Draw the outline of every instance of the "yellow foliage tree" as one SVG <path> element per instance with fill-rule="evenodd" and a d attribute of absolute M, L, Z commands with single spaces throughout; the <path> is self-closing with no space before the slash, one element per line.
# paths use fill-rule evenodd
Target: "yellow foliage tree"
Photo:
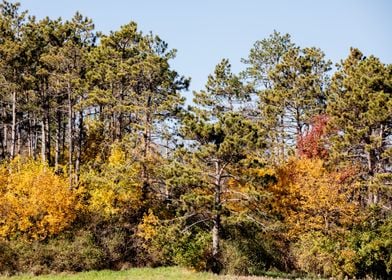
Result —
<path fill-rule="evenodd" d="M 74 221 L 78 208 L 77 191 L 69 189 L 67 182 L 64 178 L 57 175 L 46 164 L 31 160 L 23 160 L 18 157 L 13 160 L 10 164 L 3 164 L 0 168 L 0 238 L 8 238 L 22 236 L 28 239 L 45 239 L 46 237 L 60 233 Z"/>
<path fill-rule="evenodd" d="M 97 213 L 107 218 L 127 212 L 134 212 L 138 210 L 142 204 L 141 197 L 140 164 L 131 158 L 127 158 L 121 145 L 113 145 L 107 163 L 103 164 L 100 169 L 92 168 L 83 173 L 81 177 L 81 185 L 88 195 L 88 210 L 92 212 Z"/>
<path fill-rule="evenodd" d="M 146 249 L 147 249 L 151 242 L 158 233 L 157 230 L 159 223 L 158 217 L 154 215 L 152 211 L 150 209 L 148 213 L 149 214 L 144 214 L 143 217 L 142 222 L 138 225 L 137 230 L 137 236 L 141 238 L 144 241 L 142 247 Z"/>
<path fill-rule="evenodd" d="M 231 178 L 228 180 L 227 187 L 223 192 L 222 199 L 226 201 L 225 205 L 230 212 L 237 215 L 241 215 L 251 221 L 256 222 L 260 219 L 256 216 L 261 216 L 265 218 L 265 203 L 269 200 L 270 195 L 267 191 L 268 187 L 274 182 L 276 176 L 274 168 L 264 167 L 263 168 L 257 167 L 251 167 L 247 166 L 246 168 L 239 169 L 236 174 L 239 179 L 235 178 Z M 263 225 L 265 225 L 266 220 L 264 218 Z M 252 161 L 251 157 L 246 161 Z"/>

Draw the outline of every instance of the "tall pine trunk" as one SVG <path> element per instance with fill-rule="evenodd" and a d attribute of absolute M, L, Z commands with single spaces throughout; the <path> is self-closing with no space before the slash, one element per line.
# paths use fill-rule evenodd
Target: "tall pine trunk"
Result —
<path fill-rule="evenodd" d="M 4 120 L 3 126 L 3 130 L 2 147 L 2 152 L 3 158 L 5 158 L 7 157 L 8 149 L 8 143 L 7 145 L 8 139 L 8 126 L 6 122 L 7 116 L 7 112 L 5 106 L 4 107 L 2 112 Z"/>
<path fill-rule="evenodd" d="M 50 123 L 50 108 L 49 103 L 47 100 L 46 111 L 46 115 L 45 120 L 46 120 L 45 124 L 46 140 L 46 160 L 48 161 L 48 165 L 52 163 L 51 158 L 51 142 Z"/>
<path fill-rule="evenodd" d="M 149 152 L 150 144 L 150 133 L 151 135 L 150 126 L 150 118 L 149 111 L 151 104 L 151 98 L 150 95 L 147 99 L 144 120 L 143 142 L 142 161 L 142 199 L 146 201 L 149 187 L 149 179 L 147 167 L 147 160 Z"/>
<path fill-rule="evenodd" d="M 212 261 L 211 268 L 212 272 L 216 273 L 220 273 L 220 263 L 219 259 L 220 249 L 220 241 L 221 219 L 221 167 L 219 161 L 215 161 L 215 171 L 214 194 L 214 202 L 213 213 L 212 244 Z"/>
<path fill-rule="evenodd" d="M 31 157 L 32 157 L 33 153 L 33 140 L 32 125 L 31 116 L 29 112 L 28 114 L 28 133 L 27 138 L 28 152 L 28 156 Z"/>
<path fill-rule="evenodd" d="M 44 163 L 46 160 L 46 134 L 45 129 L 46 131 L 46 124 L 45 126 L 46 121 L 45 120 L 45 116 L 42 120 L 41 125 L 41 158 Z"/>
<path fill-rule="evenodd" d="M 75 165 L 76 185 L 78 184 L 80 173 L 81 157 L 82 153 L 83 135 L 83 119 L 84 121 L 83 111 L 79 111 L 79 134 L 78 138 L 76 160 Z"/>
<path fill-rule="evenodd" d="M 10 157 L 13 158 L 15 157 L 16 139 L 16 91 L 14 88 L 12 95 L 12 115 L 11 134 L 11 142 L 10 153 Z"/>
<path fill-rule="evenodd" d="M 69 149 L 69 156 L 68 160 L 69 170 L 69 187 L 72 188 L 73 186 L 73 134 L 72 136 L 73 130 L 73 117 L 72 119 L 73 111 L 72 104 L 71 87 L 69 83 L 68 84 L 67 88 L 68 98 L 68 131 L 69 143 L 68 141 Z"/>
<path fill-rule="evenodd" d="M 56 127 L 56 131 L 55 150 L 55 171 L 56 169 L 57 171 L 60 160 L 60 152 L 61 134 L 61 114 L 60 109 L 58 109 L 56 115 L 56 122 L 57 122 Z"/>
<path fill-rule="evenodd" d="M 46 93 L 45 82 L 42 82 L 42 106 L 44 111 L 43 113 L 41 127 L 41 158 L 43 162 L 46 162 L 47 148 L 46 129 L 46 115 L 47 117 L 46 110 L 46 101 L 47 103 L 46 97 Z"/>

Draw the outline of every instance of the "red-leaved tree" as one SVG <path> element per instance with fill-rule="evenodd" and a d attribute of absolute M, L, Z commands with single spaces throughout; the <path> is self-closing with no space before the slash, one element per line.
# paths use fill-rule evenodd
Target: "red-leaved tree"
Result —
<path fill-rule="evenodd" d="M 326 128 L 328 121 L 328 116 L 323 114 L 313 117 L 310 129 L 300 136 L 297 142 L 297 152 L 300 157 L 325 159 L 328 155 L 328 151 L 325 142 Z"/>

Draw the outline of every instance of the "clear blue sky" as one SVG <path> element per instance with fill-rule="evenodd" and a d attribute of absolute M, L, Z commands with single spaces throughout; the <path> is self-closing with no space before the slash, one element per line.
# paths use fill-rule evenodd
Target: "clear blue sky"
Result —
<path fill-rule="evenodd" d="M 378 57 L 385 63 L 392 63 L 392 1 L 386 0 L 280 0 L 240 0 L 141 0 L 137 1 L 129 0 L 61 0 L 20 0 L 22 7 L 39 18 L 45 17 L 69 19 L 77 11 L 93 19 L 97 30 L 107 33 L 111 30 L 115 30 L 132 20 L 137 22 L 141 30 L 145 32 L 151 31 L 169 43 L 169 47 L 178 49 L 178 55 L 171 65 L 181 74 L 192 77 L 191 91 L 203 88 L 208 75 L 222 58 L 229 58 L 236 73 L 244 68 L 239 59 L 246 57 L 254 42 L 267 37 L 275 29 L 282 33 L 290 33 L 294 42 L 303 47 L 314 46 L 321 48 L 334 63 L 346 57 L 351 46 L 359 48 L 366 55 L 372 54 Z"/>

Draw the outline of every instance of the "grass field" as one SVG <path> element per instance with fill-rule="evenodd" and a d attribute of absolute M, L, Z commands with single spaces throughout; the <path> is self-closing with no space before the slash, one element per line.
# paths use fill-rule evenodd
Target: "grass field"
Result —
<path fill-rule="evenodd" d="M 167 280 L 240 280 L 265 280 L 273 278 L 259 277 L 249 277 L 227 276 L 218 276 L 208 273 L 197 273 L 183 268 L 171 267 L 164 268 L 139 268 L 121 271 L 112 271 L 108 270 L 98 271 L 94 271 L 71 274 L 58 274 L 38 276 L 25 275 L 8 277 L 0 276 L 0 280 L 25 280 L 29 279 L 38 280 L 47 280 L 51 279 L 56 280 L 63 280 L 61 279 L 70 280 Z"/>

